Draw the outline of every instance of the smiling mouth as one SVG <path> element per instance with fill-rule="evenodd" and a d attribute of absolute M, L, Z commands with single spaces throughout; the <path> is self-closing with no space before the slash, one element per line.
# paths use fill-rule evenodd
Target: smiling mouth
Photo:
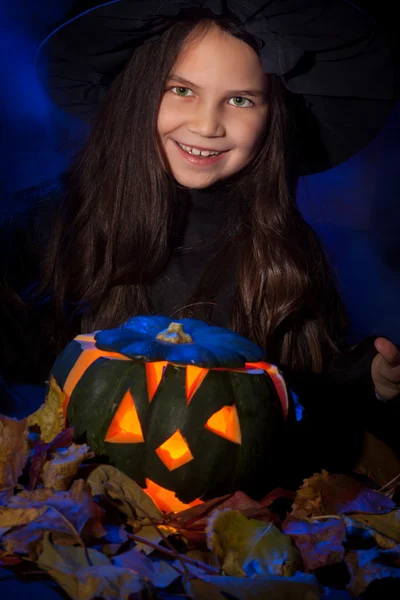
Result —
<path fill-rule="evenodd" d="M 206 158 L 210 158 L 213 156 L 218 156 L 229 151 L 230 150 L 223 151 L 219 151 L 208 149 L 204 149 L 200 150 L 199 148 L 188 146 L 179 142 L 175 140 L 174 139 L 175 144 L 182 150 L 192 156 L 197 157 L 202 156 L 188 151 L 187 148 L 190 148 L 198 150 L 201 152 L 209 152 L 213 153 L 212 155 L 208 157 L 203 157 Z"/>

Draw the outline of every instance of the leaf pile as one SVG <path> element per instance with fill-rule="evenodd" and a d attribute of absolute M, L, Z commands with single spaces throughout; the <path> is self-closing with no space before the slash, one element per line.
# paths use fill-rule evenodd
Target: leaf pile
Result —
<path fill-rule="evenodd" d="M 32 416 L 19 421 L 0 415 L 0 573 L 7 572 L 7 578 L 24 576 L 57 583 L 62 590 L 58 596 L 79 600 L 144 598 L 170 600 L 178 597 L 199 600 L 255 600 L 259 599 L 318 600 L 345 600 L 362 595 L 371 582 L 400 580 L 400 511 L 388 493 L 379 492 L 361 483 L 358 478 L 321 472 L 306 480 L 296 493 L 277 489 L 260 501 L 253 500 L 241 491 L 208 501 L 178 513 L 163 514 L 137 483 L 112 466 L 96 464 L 89 446 L 73 444 L 73 429 L 64 429 L 62 392 L 52 382 L 48 402 Z M 388 481 L 384 466 L 372 464 L 370 451 L 366 463 L 360 463 L 358 473 L 378 472 L 380 485 Z M 288 508 L 284 515 L 275 508 L 282 500 Z"/>

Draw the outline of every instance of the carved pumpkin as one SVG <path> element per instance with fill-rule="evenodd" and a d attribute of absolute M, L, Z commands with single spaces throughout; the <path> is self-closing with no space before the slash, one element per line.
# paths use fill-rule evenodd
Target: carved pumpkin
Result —
<path fill-rule="evenodd" d="M 255 497 L 262 492 L 268 481 L 268 469 L 273 469 L 274 457 L 289 409 L 291 398 L 279 370 L 273 365 L 262 361 L 263 354 L 260 348 L 245 338 L 227 329 L 210 326 L 200 320 L 184 319 L 173 322 L 168 317 L 134 317 L 121 327 L 78 336 L 69 344 L 55 362 L 51 374 L 66 395 L 65 410 L 68 426 L 74 426 L 76 440 L 87 442 L 96 455 L 120 469 L 139 483 L 163 511 L 176 511 L 210 498 L 240 489 Z"/>

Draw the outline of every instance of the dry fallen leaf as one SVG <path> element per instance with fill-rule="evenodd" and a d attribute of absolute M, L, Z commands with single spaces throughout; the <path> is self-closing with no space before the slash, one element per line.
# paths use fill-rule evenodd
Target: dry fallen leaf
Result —
<path fill-rule="evenodd" d="M 360 458 L 357 464 L 354 468 L 355 472 L 365 475 L 382 487 L 387 483 L 395 478 L 400 472 L 400 461 L 392 450 L 382 441 L 378 439 L 369 432 L 365 431 L 363 441 L 363 447 Z"/>
<path fill-rule="evenodd" d="M 346 541 L 349 545 L 349 547 L 355 549 L 360 548 L 377 546 L 378 548 L 385 549 L 390 549 L 397 546 L 397 542 L 391 538 L 384 535 L 358 520 L 352 518 L 352 516 L 346 515 L 342 517 L 346 526 Z"/>
<path fill-rule="evenodd" d="M 156 528 L 152 525 L 145 525 L 135 530 L 135 534 L 148 541 L 154 544 L 159 544 L 163 539 L 163 534 L 165 538 L 166 537 L 177 534 L 177 530 L 168 526 L 158 525 Z M 135 550 L 144 552 L 146 554 L 150 554 L 155 550 L 151 546 L 144 543 L 135 541 Z"/>
<path fill-rule="evenodd" d="M 355 479 L 342 474 L 332 475 L 323 470 L 321 474 L 316 474 L 309 478 L 304 480 L 303 484 L 297 491 L 290 516 L 299 519 L 328 515 L 337 515 L 346 513 L 357 512 L 385 513 L 390 511 L 396 506 L 388 497 L 365 486 Z"/>
<path fill-rule="evenodd" d="M 361 523 L 390 538 L 400 544 L 400 508 L 384 514 L 366 514 L 362 513 L 358 514 L 351 514 L 353 520 L 361 522 Z"/>
<path fill-rule="evenodd" d="M 61 449 L 55 452 L 52 458 L 44 464 L 42 475 L 42 480 L 45 487 L 55 489 L 61 491 L 67 490 L 71 481 L 75 476 L 81 463 L 86 460 L 93 458 L 95 455 L 86 444 L 78 445 L 73 443 L 70 447 Z"/>
<path fill-rule="evenodd" d="M 282 532 L 290 536 L 301 555 L 305 569 L 308 571 L 312 571 L 318 568 L 338 563 L 344 559 L 345 551 L 343 544 L 346 534 L 346 528 L 344 520 L 331 518 L 329 519 L 309 521 L 293 519 L 289 517 L 282 523 Z"/>
<path fill-rule="evenodd" d="M 290 538 L 282 533 L 272 522 L 268 523 L 245 517 L 240 511 L 227 509 L 221 511 L 216 511 L 210 519 L 207 529 L 207 547 L 216 554 L 221 562 L 224 573 L 234 576 L 253 576 L 254 574 L 291 575 L 301 566 L 301 559 L 299 553 L 292 544 Z"/>
<path fill-rule="evenodd" d="M 164 588 L 170 584 L 181 575 L 175 568 L 164 561 L 153 561 L 145 555 L 134 548 L 113 558 L 113 564 L 120 567 L 131 570 L 137 574 L 139 578 L 150 581 L 155 587 Z"/>
<path fill-rule="evenodd" d="M 54 508 L 65 517 L 68 521 L 72 523 L 80 535 L 84 529 L 94 537 L 98 538 L 105 535 L 105 531 L 101 524 L 105 513 L 94 501 L 91 494 L 89 485 L 83 480 L 75 480 L 69 491 L 58 492 L 48 488 L 37 489 L 33 491 L 25 491 L 13 497 L 10 501 L 10 507 L 19 508 L 41 508 L 44 506 L 49 506 Z"/>
<path fill-rule="evenodd" d="M 87 481 L 91 488 L 93 495 L 103 495 L 107 501 L 130 519 L 149 517 L 156 520 L 162 519 L 163 515 L 151 499 L 136 482 L 116 468 L 110 465 L 100 465 L 92 471 L 87 479 Z"/>
<path fill-rule="evenodd" d="M 400 545 L 395 548 L 387 550 L 374 548 L 363 550 L 352 550 L 347 553 L 345 560 L 347 566 L 351 577 L 351 580 L 346 589 L 358 598 L 363 593 L 368 585 L 373 581 L 384 578 L 400 578 Z M 391 595 L 390 600 L 395 597 Z"/>
<path fill-rule="evenodd" d="M 32 490 L 35 488 L 40 475 L 47 460 L 50 458 L 51 454 L 61 448 L 67 448 L 72 444 L 74 428 L 68 428 L 57 435 L 50 443 L 46 443 L 40 440 L 33 446 L 33 455 L 29 472 L 29 484 L 28 489 Z"/>
<path fill-rule="evenodd" d="M 47 443 L 51 442 L 65 427 L 64 405 L 67 397 L 58 385 L 54 377 L 50 377 L 48 391 L 46 395 L 45 401 L 38 410 L 27 418 L 28 426 L 38 425 L 40 428 L 40 436 L 43 441 Z"/>
<path fill-rule="evenodd" d="M 30 560 L 36 561 L 44 535 L 48 532 L 52 533 L 56 542 L 64 544 L 72 544 L 77 543 L 77 537 L 72 527 L 62 514 L 50 507 L 44 507 L 44 512 L 37 517 L 21 527 L 16 527 L 6 533 L 2 538 L 2 546 L 7 553 L 12 554 L 16 554 L 27 555 Z"/>
<path fill-rule="evenodd" d="M 232 494 L 213 499 L 180 512 L 168 517 L 168 524 L 176 528 L 187 540 L 195 545 L 204 545 L 206 538 L 206 528 L 210 517 L 216 509 L 221 510 L 228 509 L 237 509 L 247 517 L 277 524 L 278 519 L 268 508 L 259 502 L 252 499 L 242 492 L 238 491 Z"/>
<path fill-rule="evenodd" d="M 82 548 L 68 547 L 51 543 L 47 535 L 43 541 L 42 551 L 38 560 L 40 567 L 49 573 L 73 600 L 92 600 L 96 598 L 103 598 L 109 600 L 130 600 L 135 593 L 139 593 L 143 587 L 136 573 L 127 569 L 112 565 L 110 560 L 104 554 L 88 548 L 87 555 Z M 90 559 L 90 565 L 86 559 Z"/>
<path fill-rule="evenodd" d="M 28 429 L 26 419 L 19 420 L 0 415 L 0 490 L 8 491 L 3 496 L 3 502 L 6 503 L 13 492 L 13 489 L 16 485 L 29 456 L 28 437 Z"/>
<path fill-rule="evenodd" d="M 3 535 L 7 531 L 15 527 L 19 527 L 35 520 L 39 517 L 46 511 L 46 507 L 42 506 L 43 507 L 29 508 L 20 508 L 0 507 L 0 535 Z"/>

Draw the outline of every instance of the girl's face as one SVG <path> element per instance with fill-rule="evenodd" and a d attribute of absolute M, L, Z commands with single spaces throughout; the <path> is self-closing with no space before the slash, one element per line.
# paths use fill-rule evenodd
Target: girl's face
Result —
<path fill-rule="evenodd" d="M 249 164 L 257 154 L 268 117 L 268 77 L 264 74 L 261 61 L 253 49 L 244 42 L 213 27 L 202 40 L 185 48 L 171 72 L 161 100 L 157 121 L 157 138 L 163 161 L 167 163 L 176 181 L 187 188 L 204 188 L 235 174 Z M 177 142 L 191 148 L 224 151 L 217 160 L 204 160 L 190 157 L 180 149 Z"/>

